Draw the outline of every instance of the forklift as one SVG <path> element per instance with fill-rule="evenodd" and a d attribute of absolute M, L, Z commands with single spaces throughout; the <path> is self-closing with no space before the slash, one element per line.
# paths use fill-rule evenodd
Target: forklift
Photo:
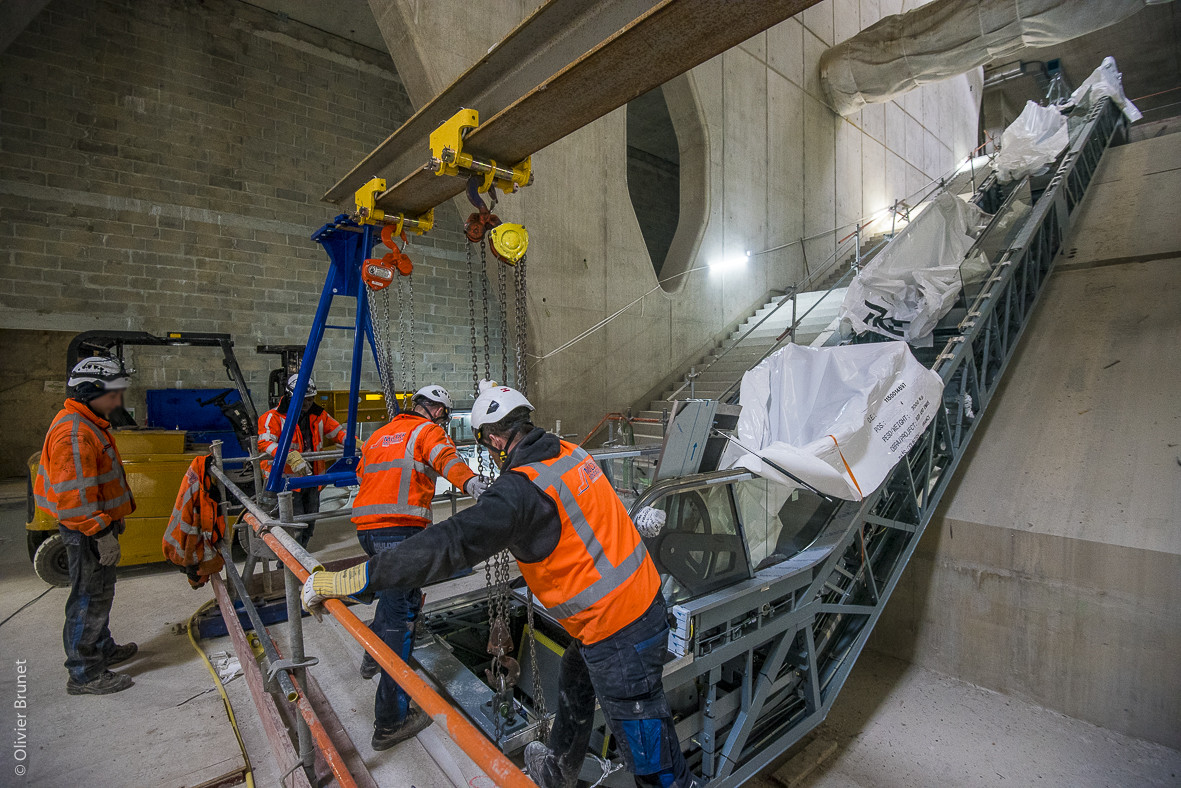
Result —
<path fill-rule="evenodd" d="M 208 452 L 208 446 L 196 442 L 186 430 L 139 427 L 129 412 L 121 408 L 110 416 L 112 436 L 118 449 L 137 508 L 126 520 L 126 529 L 121 538 L 122 555 L 119 567 L 163 561 L 161 544 L 183 476 L 193 459 Z M 217 408 L 230 424 L 239 449 L 226 455 L 249 454 L 252 437 L 257 434 L 258 414 L 236 358 L 230 334 L 171 332 L 161 336 L 135 331 L 88 331 L 75 336 L 67 348 L 66 375 L 80 359 L 90 356 L 111 356 L 123 359 L 126 347 L 215 348 L 222 352 L 222 362 L 232 386 L 196 402 L 197 406 Z M 31 456 L 28 463 L 27 514 L 26 531 L 29 556 L 37 576 L 53 586 L 69 585 L 68 560 L 56 520 L 35 506 L 33 492 L 40 461 L 40 451 Z M 253 477 L 244 462 L 239 484 L 252 489 Z"/>

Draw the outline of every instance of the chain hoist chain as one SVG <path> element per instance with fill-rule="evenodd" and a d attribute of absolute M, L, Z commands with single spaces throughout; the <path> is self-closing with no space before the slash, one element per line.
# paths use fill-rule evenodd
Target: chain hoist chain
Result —
<path fill-rule="evenodd" d="M 366 286 L 366 295 L 369 308 L 370 325 L 373 333 L 379 379 L 385 398 L 385 402 L 388 418 L 393 419 L 395 415 L 395 394 L 392 373 L 393 364 L 391 343 L 389 339 L 389 290 L 382 290 L 380 296 Z M 380 323 L 374 319 L 379 303 L 382 308 L 382 318 Z"/>
<path fill-rule="evenodd" d="M 408 294 L 408 309 L 406 330 L 409 336 L 409 366 L 407 391 L 412 392 L 416 390 L 417 377 L 416 372 L 416 333 L 414 306 L 414 284 L 412 275 L 405 277 Z"/>
<path fill-rule="evenodd" d="M 500 317 L 501 351 L 501 379 L 504 385 L 509 385 L 510 371 L 508 360 L 508 351 L 510 340 L 508 326 L 507 275 L 505 269 L 505 265 L 497 260 L 496 264 L 497 274 L 497 285 Z"/>
<path fill-rule="evenodd" d="M 534 618 L 534 598 L 532 590 L 527 590 L 527 621 L 530 659 L 532 667 L 532 675 L 534 710 L 538 720 L 539 738 L 543 743 L 548 741 L 549 731 L 549 723 L 537 656 L 536 645 L 536 634 Z"/>
<path fill-rule="evenodd" d="M 408 367 L 408 358 L 406 350 L 407 333 L 405 326 L 405 317 L 406 301 L 402 277 L 399 276 L 394 284 L 397 289 L 398 307 L 398 346 L 400 367 L 399 374 L 399 387 L 405 392 L 409 386 L 407 375 Z"/>
<path fill-rule="evenodd" d="M 477 333 L 475 307 L 475 288 L 476 274 L 473 263 L 472 254 L 473 244 L 469 241 L 466 246 L 466 258 L 468 274 L 469 319 L 472 359 L 472 370 L 473 400 L 479 396 L 479 380 Z M 477 471 L 482 478 L 487 478 L 485 467 L 485 454 L 481 447 L 477 444 L 475 448 L 477 461 Z"/>
<path fill-rule="evenodd" d="M 480 239 L 480 265 L 482 292 L 483 322 L 484 377 L 491 381 L 489 323 L 489 310 L 487 264 L 486 259 L 486 240 Z"/>
<path fill-rule="evenodd" d="M 516 329 L 515 354 L 517 388 L 524 396 L 528 397 L 527 362 L 527 325 L 526 290 L 526 258 L 524 255 L 515 268 L 515 285 L 516 305 L 515 309 Z"/>

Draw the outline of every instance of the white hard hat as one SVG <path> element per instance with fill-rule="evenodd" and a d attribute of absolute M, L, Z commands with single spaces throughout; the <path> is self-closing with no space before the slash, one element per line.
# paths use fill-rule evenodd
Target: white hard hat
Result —
<path fill-rule="evenodd" d="M 453 401 L 448 391 L 440 385 L 429 385 L 421 388 L 417 391 L 412 399 L 423 398 L 432 402 L 440 404 L 444 406 L 449 410 L 453 410 Z"/>
<path fill-rule="evenodd" d="M 522 407 L 533 411 L 534 407 L 525 396 L 515 389 L 504 386 L 498 386 L 492 381 L 482 380 L 479 385 L 480 393 L 473 405 L 471 416 L 471 426 L 473 430 L 478 430 L 486 425 L 498 423 L 515 410 Z"/>
<path fill-rule="evenodd" d="M 299 373 L 294 373 L 287 379 L 286 390 L 288 394 L 293 394 L 299 377 Z M 316 384 L 309 378 L 304 396 L 305 398 L 315 396 L 317 392 Z"/>
<path fill-rule="evenodd" d="M 110 357 L 92 356 L 80 360 L 73 368 L 66 384 L 73 389 L 89 384 L 86 388 L 93 392 L 124 390 L 130 386 L 130 376 L 134 371 L 126 368 L 121 359 Z"/>

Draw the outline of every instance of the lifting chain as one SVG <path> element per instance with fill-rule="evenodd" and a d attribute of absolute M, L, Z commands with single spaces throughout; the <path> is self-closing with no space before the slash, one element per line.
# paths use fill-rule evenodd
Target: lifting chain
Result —
<path fill-rule="evenodd" d="M 516 331 L 515 345 L 516 377 L 517 388 L 524 396 L 528 397 L 527 365 L 526 363 L 527 341 L 526 284 L 526 265 L 527 257 L 523 256 L 516 266 L 514 271 L 516 300 L 515 309 Z"/>
<path fill-rule="evenodd" d="M 393 378 L 394 361 L 392 343 L 389 336 L 390 318 L 390 302 L 388 288 L 381 290 L 379 294 L 367 287 L 365 287 L 369 310 L 370 323 L 373 334 L 379 378 L 384 396 L 387 415 L 392 420 L 396 414 L 396 394 Z M 378 305 L 381 310 L 380 320 L 375 319 L 378 313 Z"/>
<path fill-rule="evenodd" d="M 508 351 L 510 340 L 508 326 L 507 275 L 505 269 L 505 265 L 497 261 L 496 267 L 497 273 L 497 286 L 500 311 L 501 357 L 501 379 L 504 385 L 509 385 L 510 371 L 508 360 Z"/>

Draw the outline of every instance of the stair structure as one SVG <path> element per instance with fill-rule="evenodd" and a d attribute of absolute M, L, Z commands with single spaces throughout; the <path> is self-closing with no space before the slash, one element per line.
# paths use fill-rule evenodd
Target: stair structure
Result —
<path fill-rule="evenodd" d="M 760 361 L 773 347 L 789 342 L 786 337 L 781 344 L 777 339 L 796 322 L 795 344 L 803 345 L 822 344 L 836 328 L 838 310 L 843 300 L 857 256 L 855 250 L 837 264 L 822 272 L 816 282 L 803 284 L 810 290 L 796 294 L 794 310 L 791 295 L 778 295 L 766 303 L 733 331 L 724 341 L 702 358 L 690 361 L 681 371 L 680 382 L 665 392 L 661 399 L 645 403 L 646 409 L 634 413 L 641 418 L 663 420 L 666 412 L 671 411 L 673 401 L 694 398 L 718 399 L 735 385 L 745 372 Z M 633 426 L 636 444 L 658 442 L 663 439 L 662 423 L 638 423 Z M 861 244 L 860 261 L 863 266 L 886 244 L 887 235 L 867 237 Z M 692 377 L 692 385 L 684 384 Z"/>

